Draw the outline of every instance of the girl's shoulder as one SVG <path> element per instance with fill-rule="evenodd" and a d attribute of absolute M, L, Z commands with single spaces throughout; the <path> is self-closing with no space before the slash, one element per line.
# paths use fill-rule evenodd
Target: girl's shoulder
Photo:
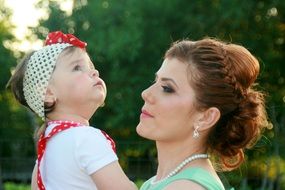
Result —
<path fill-rule="evenodd" d="M 101 130 L 95 127 L 91 126 L 83 125 L 85 126 L 75 127 L 71 129 L 75 129 L 76 132 L 89 133 L 99 133 L 100 135 L 101 131 Z"/>
<path fill-rule="evenodd" d="M 95 137 L 100 139 L 104 139 L 105 140 L 106 138 L 103 133 L 102 130 L 99 129 L 92 126 L 82 126 L 80 127 L 76 127 L 71 129 L 71 132 L 73 132 L 75 136 L 79 138 L 79 137 L 84 139 L 85 137 L 87 141 L 88 137 L 89 138 L 93 139 Z"/>
<path fill-rule="evenodd" d="M 83 125 L 78 127 L 73 127 L 65 130 L 59 133 L 59 134 L 62 138 L 63 136 L 72 138 L 77 139 L 81 139 L 85 140 L 92 139 L 95 137 L 97 138 L 95 139 L 105 139 L 105 137 L 101 130 L 92 126 Z M 57 126 L 59 124 L 50 124 L 47 128 L 45 132 L 46 137 L 50 132 L 51 132 L 53 128 Z"/>

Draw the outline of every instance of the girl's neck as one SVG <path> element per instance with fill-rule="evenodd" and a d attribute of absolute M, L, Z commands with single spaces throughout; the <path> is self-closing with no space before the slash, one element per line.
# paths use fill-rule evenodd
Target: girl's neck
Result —
<path fill-rule="evenodd" d="M 76 122 L 89 126 L 89 119 L 87 119 L 79 115 L 67 113 L 62 114 L 61 112 L 61 114 L 57 113 L 50 113 L 47 118 L 47 121 L 59 120 L 64 121 L 72 121 Z"/>

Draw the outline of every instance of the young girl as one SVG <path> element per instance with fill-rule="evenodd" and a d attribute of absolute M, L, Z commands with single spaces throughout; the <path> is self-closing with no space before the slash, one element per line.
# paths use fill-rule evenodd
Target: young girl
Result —
<path fill-rule="evenodd" d="M 71 34 L 63 34 L 60 30 L 49 34 L 46 40 L 45 45 L 42 49 L 31 53 L 18 65 L 14 74 L 11 78 L 9 82 L 16 99 L 23 105 L 28 107 L 45 121 L 44 128 L 40 131 L 40 135 L 38 143 L 38 158 L 33 172 L 32 183 L 32 189 L 47 190 L 60 190 L 64 189 L 73 190 L 92 190 L 96 189 L 105 190 L 120 189 L 124 190 L 129 189 L 136 189 L 135 185 L 129 180 L 120 167 L 115 151 L 115 144 L 107 134 L 100 130 L 89 126 L 89 120 L 94 113 L 104 102 L 106 95 L 106 89 L 104 81 L 99 77 L 99 73 L 94 67 L 88 55 L 85 50 L 87 44 L 81 41 Z"/>

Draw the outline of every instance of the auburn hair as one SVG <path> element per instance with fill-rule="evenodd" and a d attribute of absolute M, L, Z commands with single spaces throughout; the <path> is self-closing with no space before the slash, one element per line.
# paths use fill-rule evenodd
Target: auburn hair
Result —
<path fill-rule="evenodd" d="M 195 91 L 196 105 L 197 109 L 203 110 L 212 107 L 218 108 L 221 114 L 219 121 L 215 125 L 210 132 L 207 142 L 208 150 L 217 156 L 224 169 L 233 169 L 239 167 L 244 160 L 244 149 L 252 147 L 259 138 L 262 131 L 268 125 L 268 121 L 264 104 L 264 93 L 254 89 L 255 84 L 260 68 L 258 60 L 245 48 L 239 45 L 226 43 L 215 39 L 206 38 L 196 42 L 186 40 L 175 42 L 165 54 L 165 58 L 175 58 L 182 62 L 189 64 L 188 71 L 189 82 Z M 234 164 L 230 163 L 233 160 L 237 160 Z"/>

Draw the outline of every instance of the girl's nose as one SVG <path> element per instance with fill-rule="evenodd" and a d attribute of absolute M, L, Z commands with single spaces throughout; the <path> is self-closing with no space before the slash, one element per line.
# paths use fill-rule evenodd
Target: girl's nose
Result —
<path fill-rule="evenodd" d="M 94 69 L 92 69 L 91 72 L 91 76 L 94 77 L 99 77 L 100 75 L 98 70 Z"/>

